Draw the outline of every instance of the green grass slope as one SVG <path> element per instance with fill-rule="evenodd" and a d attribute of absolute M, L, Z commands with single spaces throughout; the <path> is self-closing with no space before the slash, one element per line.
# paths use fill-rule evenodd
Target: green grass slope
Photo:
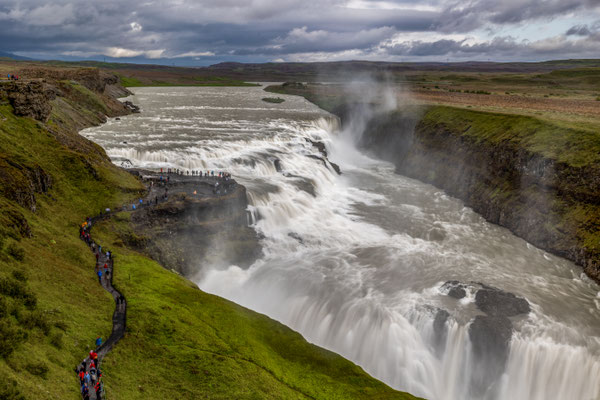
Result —
<path fill-rule="evenodd" d="M 547 158 L 562 162 L 574 167 L 600 163 L 600 134 L 596 131 L 563 126 L 544 121 L 533 117 L 507 114 L 476 111 L 444 106 L 435 106 L 427 108 L 421 123 L 432 128 L 442 125 L 450 132 L 455 132 L 492 143 L 510 142 L 534 153 L 538 153 Z"/>
<path fill-rule="evenodd" d="M 128 333 L 105 361 L 104 370 L 108 393 L 112 398 L 121 399 L 145 398 L 150 392 L 155 398 L 271 399 L 409 399 L 414 397 L 393 390 L 370 377 L 360 368 L 336 354 L 307 343 L 302 336 L 268 317 L 251 311 L 221 298 L 200 291 L 194 284 L 131 250 L 115 247 L 122 243 L 120 237 L 131 235 L 127 214 L 123 213 L 118 217 L 94 227 L 94 238 L 116 250 L 116 261 L 114 283 L 128 299 Z"/>
<path fill-rule="evenodd" d="M 96 214 L 105 207 L 113 208 L 139 195 L 142 185 L 129 174 L 112 165 L 101 149 L 73 132 L 73 126 L 89 124 L 92 118 L 84 109 L 98 107 L 98 98 L 92 92 L 75 87 L 69 98 L 60 97 L 52 102 L 54 109 L 47 124 L 16 116 L 7 100 L 0 99 L 0 399 L 79 399 L 78 382 L 73 370 L 92 347 L 96 336 L 109 337 L 114 302 L 98 284 L 94 272 L 94 258 L 85 244 L 78 239 L 77 225 L 87 216 Z M 127 214 L 94 228 L 93 235 L 116 253 L 115 283 L 129 299 L 128 330 L 125 337 L 104 360 L 106 387 L 110 399 L 160 398 L 283 399 L 304 398 L 327 399 L 412 399 L 410 395 L 395 391 L 371 377 L 355 365 L 339 356 L 308 343 L 297 333 L 270 319 L 217 297 L 202 292 L 184 278 L 165 270 L 158 264 L 122 246 L 118 235 L 129 230 Z"/>

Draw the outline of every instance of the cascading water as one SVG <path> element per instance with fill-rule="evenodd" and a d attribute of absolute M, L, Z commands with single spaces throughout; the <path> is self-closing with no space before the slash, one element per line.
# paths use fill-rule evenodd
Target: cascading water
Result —
<path fill-rule="evenodd" d="M 263 257 L 246 270 L 233 265 L 226 268 L 200 264 L 195 279 L 201 288 L 268 315 L 301 332 L 310 341 L 337 352 L 359 364 L 372 375 L 401 390 L 432 399 L 600 399 L 600 295 L 598 286 L 584 277 L 580 268 L 531 246 L 504 229 L 490 224 L 438 189 L 395 174 L 392 165 L 364 156 L 336 131 L 336 119 L 300 98 L 285 96 L 285 103 L 274 105 L 261 102 L 261 88 L 139 88 L 133 100 L 142 107 L 143 114 L 128 116 L 82 133 L 103 146 L 116 163 L 127 160 L 137 167 L 229 170 L 247 188 L 254 228 L 262 234 Z M 481 282 L 525 297 L 531 305 L 531 313 L 511 318 L 514 328 L 504 371 L 482 390 L 473 389 L 473 377 L 479 374 L 468 329 L 473 317 L 482 313 L 475 307 L 472 288 L 460 301 L 445 295 L 444 281 Z M 311 141 L 325 143 L 330 160 L 339 164 L 344 174 L 339 176 Z M 439 337 L 434 326 L 439 310 L 448 310 L 444 336 Z"/>

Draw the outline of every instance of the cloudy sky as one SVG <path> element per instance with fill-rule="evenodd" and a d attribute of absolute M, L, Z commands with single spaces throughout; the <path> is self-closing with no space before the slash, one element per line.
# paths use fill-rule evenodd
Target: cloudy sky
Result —
<path fill-rule="evenodd" d="M 222 61 L 258 62 L 277 61 L 326 61 L 356 59 L 395 61 L 461 61 L 465 60 L 526 61 L 572 58 L 600 58 L 600 0 L 282 0 L 163 0 L 159 1 L 111 0 L 86 1 L 82 0 L 0 0 L 0 50 L 34 58 L 55 59 L 101 59 L 183 65 L 207 65 Z"/>

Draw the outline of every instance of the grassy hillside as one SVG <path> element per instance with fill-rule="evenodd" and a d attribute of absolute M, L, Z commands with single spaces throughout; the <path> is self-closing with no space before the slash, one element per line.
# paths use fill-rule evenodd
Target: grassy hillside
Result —
<path fill-rule="evenodd" d="M 13 107 L 0 89 L 0 281 L 0 399 L 79 399 L 78 383 L 73 370 L 92 347 L 96 336 L 109 337 L 114 302 L 97 282 L 94 272 L 94 259 L 86 245 L 78 239 L 78 224 L 87 216 L 96 214 L 105 207 L 113 208 L 138 196 L 143 186 L 132 176 L 111 164 L 101 148 L 76 134 L 74 128 L 100 122 L 101 112 L 115 113 L 115 104 L 107 107 L 105 96 L 70 82 L 53 82 L 61 95 L 50 101 L 53 108 L 46 122 L 15 116 Z M 201 291 L 188 281 L 144 257 L 123 247 L 118 235 L 129 230 L 128 216 L 124 215 L 95 228 L 93 234 L 116 253 L 115 283 L 129 299 L 128 330 L 125 337 L 104 360 L 106 387 L 110 399 L 166 398 L 231 398 L 409 399 L 414 397 L 393 390 L 369 376 L 357 366 L 339 356 L 309 344 L 298 334 L 268 318 Z"/>
<path fill-rule="evenodd" d="M 394 391 L 365 374 L 360 368 L 335 354 L 308 343 L 297 333 L 267 317 L 215 296 L 200 291 L 194 284 L 131 250 L 115 247 L 122 243 L 120 237 L 131 236 L 128 213 L 122 213 L 117 217 L 94 228 L 94 238 L 115 249 L 116 261 L 115 283 L 128 299 L 128 333 L 106 360 L 104 365 L 108 393 L 112 398 L 123 399 L 143 398 L 148 393 L 163 399 L 195 398 L 236 399 L 356 399 L 408 399 L 412 397 Z"/>
<path fill-rule="evenodd" d="M 443 106 L 429 107 L 420 123 L 433 129 L 437 126 L 444 126 L 449 132 L 458 132 L 479 140 L 486 140 L 492 143 L 510 142 L 517 146 L 542 155 L 547 158 L 576 167 L 596 164 L 600 165 L 600 134 L 596 132 L 553 124 L 533 117 L 475 111 Z"/>
<path fill-rule="evenodd" d="M 111 298 L 97 283 L 93 274 L 94 262 L 84 244 L 78 240 L 77 223 L 87 215 L 96 213 L 104 207 L 120 204 L 140 188 L 140 184 L 128 174 L 115 168 L 95 155 L 78 153 L 60 144 L 52 134 L 40 123 L 27 118 L 14 117 L 11 105 L 3 104 L 0 108 L 0 206 L 0 371 L 0 398 L 20 398 L 7 395 L 7 391 L 20 392 L 26 398 L 77 398 L 78 392 L 72 369 L 84 356 L 99 333 L 106 338 L 110 332 Z M 47 191 L 31 189 L 37 173 L 47 175 L 51 182 Z M 18 388 L 6 388 L 15 381 Z"/>

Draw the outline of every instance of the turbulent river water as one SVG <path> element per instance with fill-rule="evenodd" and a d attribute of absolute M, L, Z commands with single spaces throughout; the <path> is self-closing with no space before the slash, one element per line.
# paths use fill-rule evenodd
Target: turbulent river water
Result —
<path fill-rule="evenodd" d="M 163 167 L 200 170 L 226 170 L 247 187 L 253 226 L 261 235 L 264 255 L 249 268 L 206 265 L 199 260 L 197 275 L 191 277 L 201 288 L 268 315 L 302 333 L 307 340 L 341 354 L 391 386 L 430 399 L 600 399 L 600 288 L 582 275 L 582 268 L 538 249 L 500 227 L 491 224 L 435 187 L 395 174 L 393 165 L 365 156 L 353 147 L 349 132 L 339 131 L 336 119 L 300 97 L 284 96 L 286 102 L 274 105 L 260 100 L 267 95 L 259 87 L 247 88 L 137 88 L 131 100 L 142 107 L 142 113 L 109 120 L 105 125 L 83 131 L 83 135 L 102 145 L 115 163 L 155 169 Z M 512 318 L 514 329 L 503 374 L 483 392 L 472 389 L 472 377 L 475 373 L 468 327 L 477 310 L 471 290 L 461 301 L 447 296 L 441 286 L 448 280 L 484 283 L 525 297 L 532 307 L 530 314 Z M 449 312 L 444 343 L 436 343 L 433 324 L 438 308 Z M 344 173 L 339 176 L 329 164 L 307 155 L 322 156 L 307 139 L 325 143 L 331 160 L 339 165 Z M 280 172 L 274 164 L 280 159 Z"/>

